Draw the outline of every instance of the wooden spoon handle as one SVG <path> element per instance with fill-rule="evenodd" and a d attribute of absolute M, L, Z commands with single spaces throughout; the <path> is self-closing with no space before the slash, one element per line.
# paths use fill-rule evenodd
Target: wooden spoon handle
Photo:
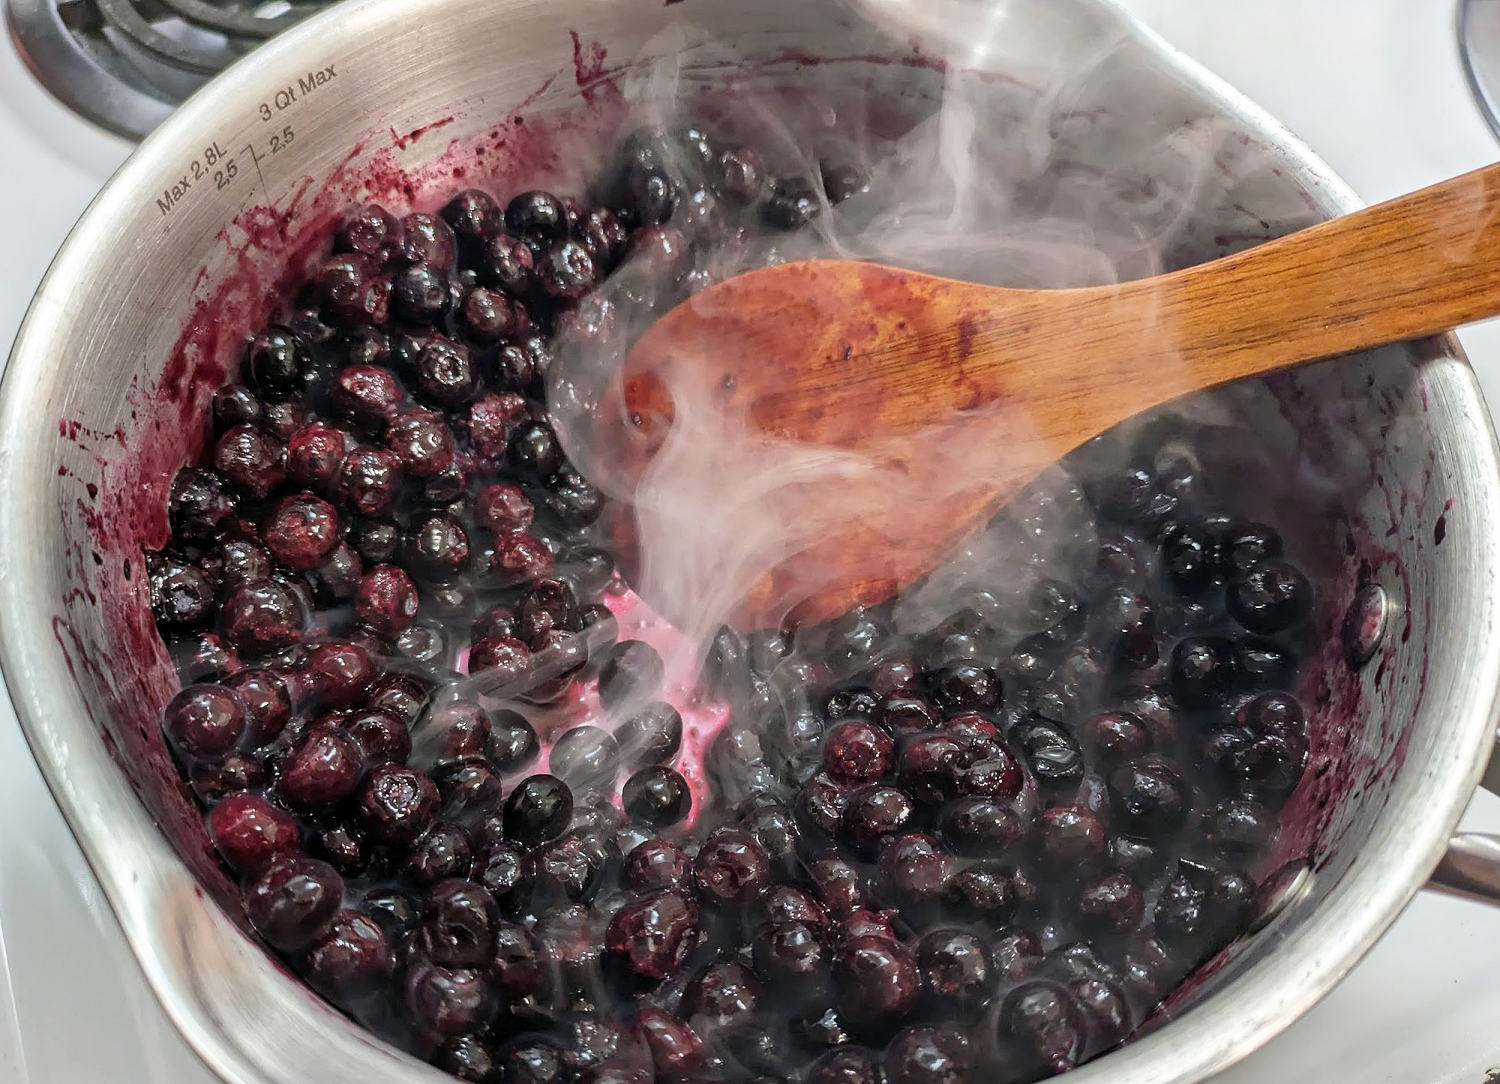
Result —
<path fill-rule="evenodd" d="M 1184 363 L 1171 375 L 1182 384 L 1180 393 L 1337 354 L 1434 334 L 1500 313 L 1500 163 L 1215 261 L 1148 282 L 1128 284 L 1122 290 L 1159 293 L 1156 338 Z M 1164 387 L 1158 402 L 1177 397 Z"/>

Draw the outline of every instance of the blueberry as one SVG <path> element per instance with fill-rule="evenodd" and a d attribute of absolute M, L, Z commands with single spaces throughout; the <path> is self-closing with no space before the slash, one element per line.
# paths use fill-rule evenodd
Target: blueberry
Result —
<path fill-rule="evenodd" d="M 1207 708 L 1221 703 L 1232 687 L 1234 676 L 1234 659 L 1230 642 L 1220 637 L 1204 636 L 1190 636 L 1179 641 L 1173 649 L 1170 661 L 1170 677 L 1172 694 L 1179 703 L 1190 707 Z"/>
<path fill-rule="evenodd" d="M 1226 603 L 1231 614 L 1245 629 L 1261 635 L 1270 635 L 1290 628 L 1302 620 L 1311 608 L 1313 591 L 1309 579 L 1292 565 L 1277 560 L 1260 564 L 1231 582 L 1226 593 Z"/>
<path fill-rule="evenodd" d="M 555 838 L 565 829 L 572 814 L 573 800 L 571 791 L 562 780 L 546 775 L 533 775 L 522 781 L 505 801 L 505 827 L 507 835 L 518 842 L 528 845 L 534 845 Z"/>

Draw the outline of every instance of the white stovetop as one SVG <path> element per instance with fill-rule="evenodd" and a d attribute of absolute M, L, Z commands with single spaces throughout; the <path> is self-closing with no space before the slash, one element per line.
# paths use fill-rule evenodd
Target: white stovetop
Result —
<path fill-rule="evenodd" d="M 1491 162 L 1500 150 L 1468 96 L 1455 48 L 1453 0 L 1123 0 L 1126 6 L 1287 123 L 1368 200 L 1379 200 Z M 212 1084 L 213 1079 L 179 1039 L 140 978 L 105 903 L 30 758 L 8 702 L 0 696 L 0 1079 L 18 1084 L 70 1084 L 83 1081 Z M 1500 911 L 1424 893 L 1351 977 L 1302 1021 L 1214 1084 L 1330 1084 L 1482 1084 L 1500 1060 Z M 33 84 L 7 41 L 0 48 L 0 354 L 7 349 L 32 291 L 68 228 L 129 148 L 68 116 Z M 1462 335 L 1492 403 L 1500 401 L 1500 324 Z M 1465 827 L 1500 832 L 1500 799 L 1481 793 L 1469 811 Z"/>

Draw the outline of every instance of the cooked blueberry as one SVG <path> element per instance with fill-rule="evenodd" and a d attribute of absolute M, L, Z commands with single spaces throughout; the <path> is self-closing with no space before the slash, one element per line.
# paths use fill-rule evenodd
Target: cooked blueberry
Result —
<path fill-rule="evenodd" d="M 1012 1049 L 1034 1067 L 1050 1075 L 1064 1072 L 1076 1066 L 1083 1053 L 1086 1030 L 1086 1023 L 1077 1005 L 1065 989 L 1046 982 L 1031 982 L 1016 988 L 1004 999 L 998 1019 L 998 1032 L 1001 1043 Z"/>
<path fill-rule="evenodd" d="M 664 674 L 664 663 L 659 653 L 647 643 L 635 639 L 621 642 L 610 650 L 600 671 L 599 692 L 601 701 L 607 709 L 638 702 L 643 698 L 655 695 L 661 686 Z"/>
<path fill-rule="evenodd" d="M 789 178 L 772 182 L 768 198 L 762 206 L 761 216 L 767 225 L 784 230 L 794 230 L 806 225 L 820 214 L 822 206 L 817 194 L 806 180 L 801 178 Z"/>
<path fill-rule="evenodd" d="M 565 829 L 572 814 L 573 802 L 571 791 L 562 780 L 546 775 L 533 775 L 522 781 L 505 801 L 505 827 L 508 836 L 520 843 L 534 845 L 556 837 Z"/>
<path fill-rule="evenodd" d="M 516 196 L 507 204 L 504 214 L 505 227 L 515 236 L 540 242 L 552 242 L 562 239 L 568 232 L 568 222 L 564 205 L 555 195 L 542 191 L 530 191 Z"/>
<path fill-rule="evenodd" d="M 284 857 L 276 860 L 244 888 L 243 900 L 250 923 L 267 942 L 278 948 L 290 950 L 304 948 L 327 929 L 341 905 L 344 885 L 340 875 L 325 863 L 299 857 Z"/>
<path fill-rule="evenodd" d="M 1306 576 L 1293 566 L 1284 562 L 1270 561 L 1256 566 L 1231 582 L 1226 593 L 1226 603 L 1231 614 L 1243 627 L 1257 634 L 1268 635 L 1288 629 L 1303 619 L 1311 608 L 1313 590 Z"/>
<path fill-rule="evenodd" d="M 666 827 L 677 823 L 685 818 L 691 806 L 691 796 L 684 778 L 670 768 L 651 766 L 639 770 L 627 780 L 622 791 L 622 802 L 625 812 L 634 819 L 656 827 Z"/>
<path fill-rule="evenodd" d="M 1173 650 L 1170 662 L 1170 677 L 1172 694 L 1178 702 L 1191 707 L 1211 707 L 1221 702 L 1233 686 L 1234 660 L 1231 646 L 1227 640 L 1210 636 L 1191 636 L 1179 641 Z"/>

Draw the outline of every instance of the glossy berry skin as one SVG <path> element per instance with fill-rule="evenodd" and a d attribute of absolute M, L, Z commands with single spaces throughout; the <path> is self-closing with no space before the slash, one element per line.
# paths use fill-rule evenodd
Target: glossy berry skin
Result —
<path fill-rule="evenodd" d="M 1311 608 L 1312 588 L 1305 575 L 1287 562 L 1270 561 L 1254 567 L 1230 583 L 1226 592 L 1226 604 L 1231 614 L 1247 630 L 1262 635 L 1271 635 L 1288 629 L 1300 622 Z"/>
<path fill-rule="evenodd" d="M 885 1076 L 888 1084 L 964 1084 L 974 1060 L 969 1039 L 956 1028 L 945 1026 L 908 1028 L 896 1036 L 887 1051 L 884 1060 Z"/>
<path fill-rule="evenodd" d="M 507 205 L 504 212 L 504 226 L 512 235 L 525 239 L 547 242 L 560 240 L 567 234 L 568 222 L 566 211 L 561 201 L 550 193 L 542 191 L 529 191 L 516 196 Z"/>
<path fill-rule="evenodd" d="M 871 856 L 878 853 L 881 842 L 906 828 L 916 811 L 916 805 L 907 793 L 897 788 L 871 784 L 856 791 L 851 796 L 842 820 L 842 830 L 855 847 Z"/>
<path fill-rule="evenodd" d="M 439 793 L 431 778 L 414 769 L 393 765 L 384 765 L 370 771 L 359 788 L 355 798 L 355 814 L 364 830 L 377 840 L 396 845 L 411 843 L 426 830 L 436 815 L 440 801 Z"/>
<path fill-rule="evenodd" d="M 340 910 L 307 953 L 306 968 L 308 980 L 314 987 L 337 1003 L 347 1004 L 382 987 L 395 970 L 395 957 L 384 931 L 373 919 L 355 910 Z"/>
<path fill-rule="evenodd" d="M 485 754 L 494 767 L 501 772 L 510 772 L 524 768 L 533 763 L 538 754 L 538 741 L 535 731 L 524 717 L 513 711 L 500 710 L 490 714 L 490 735 L 486 742 Z"/>
<path fill-rule="evenodd" d="M 823 762 L 828 771 L 837 778 L 851 782 L 877 780 L 890 773 L 894 765 L 895 744 L 890 735 L 873 724 L 862 720 L 853 720 L 835 725 L 826 735 L 823 748 Z"/>
<path fill-rule="evenodd" d="M 226 431 L 218 440 L 214 449 L 214 464 L 219 476 L 245 496 L 253 500 L 263 500 L 285 479 L 285 447 L 273 434 L 257 426 L 241 425 Z"/>
<path fill-rule="evenodd" d="M 429 264 L 415 263 L 398 272 L 392 284 L 390 303 L 392 314 L 399 319 L 415 324 L 437 325 L 447 313 L 452 303 L 448 280 L 443 271 Z"/>
<path fill-rule="evenodd" d="M 661 688 L 664 672 L 664 663 L 659 653 L 643 641 L 629 640 L 621 642 L 610 650 L 600 670 L 599 685 L 600 701 L 609 709 L 654 695 Z"/>
<path fill-rule="evenodd" d="M 291 398 L 301 390 L 302 376 L 310 361 L 305 345 L 290 329 L 273 326 L 251 338 L 246 352 L 246 376 L 259 395 L 270 401 L 281 401 Z M 258 419 L 243 417 L 240 422 L 251 422 Z"/>
<path fill-rule="evenodd" d="M 924 996 L 945 1007 L 967 1009 L 981 1005 L 991 992 L 996 976 L 996 967 L 985 938 L 973 932 L 960 929 L 941 928 L 925 934 L 917 946 L 916 958 Z"/>
<path fill-rule="evenodd" d="M 1178 702 L 1189 707 L 1211 707 L 1221 702 L 1231 689 L 1234 678 L 1234 665 L 1232 651 L 1227 641 L 1216 637 L 1192 636 L 1179 641 L 1173 649 L 1170 662 L 1171 691 Z"/>
<path fill-rule="evenodd" d="M 498 483 L 486 487 L 479 492 L 475 504 L 476 514 L 481 525 L 495 534 L 509 534 L 524 531 L 531 526 L 535 516 L 535 508 L 520 487 L 510 483 Z"/>
<path fill-rule="evenodd" d="M 749 902 L 769 883 L 771 876 L 770 860 L 764 849 L 748 833 L 733 829 L 720 829 L 707 838 L 694 863 L 695 882 L 701 897 L 709 902 L 721 905 L 735 905 Z"/>
<path fill-rule="evenodd" d="M 867 1022 L 892 1021 L 904 1016 L 915 1004 L 920 988 L 917 964 L 911 951 L 898 942 L 874 935 L 863 935 L 848 939 L 839 948 L 834 958 L 833 977 L 842 1008 L 853 1016 Z"/>
<path fill-rule="evenodd" d="M 405 570 L 396 565 L 382 564 L 369 569 L 361 578 L 354 597 L 354 607 L 361 620 L 383 636 L 396 636 L 408 627 L 416 617 L 419 606 L 417 587 Z"/>
<path fill-rule="evenodd" d="M 247 726 L 246 704 L 232 690 L 218 685 L 204 684 L 191 686 L 178 693 L 169 703 L 163 714 L 163 727 L 169 740 L 186 754 L 198 756 L 212 756 L 228 752 L 239 745 Z"/>
<path fill-rule="evenodd" d="M 1128 834 L 1146 839 L 1159 838 L 1176 833 L 1184 826 L 1192 808 L 1191 794 L 1176 767 L 1165 759 L 1152 756 L 1131 762 L 1116 769 L 1109 777 L 1109 787 L 1116 820 Z"/>
<path fill-rule="evenodd" d="M 452 1037 L 477 1031 L 492 1015 L 495 1008 L 493 991 L 489 982 L 481 972 L 473 969 L 452 969 L 433 964 L 420 964 L 410 971 L 405 990 L 405 1004 L 414 1022 L 425 1031 L 435 1036 Z"/>
<path fill-rule="evenodd" d="M 1091 936 L 1117 936 L 1126 934 L 1137 928 L 1143 915 L 1144 901 L 1139 888 L 1126 874 L 1118 873 L 1105 876 L 1086 885 L 1079 894 L 1078 909 L 1080 930 Z"/>
<path fill-rule="evenodd" d="M 261 746 L 280 734 L 290 719 L 292 711 L 292 695 L 287 680 L 275 671 L 263 669 L 243 670 L 227 679 L 224 684 L 236 694 L 245 707 L 247 723 L 246 739 L 250 746 Z"/>
<path fill-rule="evenodd" d="M 482 886 L 464 879 L 451 878 L 440 881 L 431 888 L 424 902 L 421 922 L 417 928 L 414 945 L 424 958 L 445 967 L 468 968 L 487 967 L 493 959 L 496 929 L 500 923 L 499 912 L 492 895 Z"/>
<path fill-rule="evenodd" d="M 280 856 L 295 854 L 299 847 L 299 832 L 295 821 L 287 814 L 253 793 L 230 794 L 210 811 L 207 825 L 209 837 L 227 864 L 241 874 L 258 874 Z"/>
<path fill-rule="evenodd" d="M 234 501 L 223 478 L 215 472 L 194 467 L 184 467 L 174 476 L 168 499 L 168 518 L 174 537 L 183 541 L 206 541 L 216 536 L 220 526 L 234 514 Z"/>
<path fill-rule="evenodd" d="M 1057 871 L 1076 874 L 1087 864 L 1102 858 L 1107 850 L 1108 832 L 1100 818 L 1090 810 L 1081 806 L 1056 806 L 1043 811 L 1038 817 L 1034 831 L 1039 860 Z"/>
<path fill-rule="evenodd" d="M 1007 804 L 986 798 L 960 798 L 945 805 L 939 814 L 938 831 L 945 845 L 956 854 L 979 858 L 1001 858 L 1020 844 L 1025 832 L 1021 819 Z"/>
<path fill-rule="evenodd" d="M 366 649 L 350 641 L 329 640 L 314 645 L 308 650 L 302 670 L 302 684 L 312 697 L 324 706 L 336 708 L 350 707 L 359 703 L 379 672 L 374 660 Z"/>
<path fill-rule="evenodd" d="M 545 483 L 562 467 L 564 460 L 563 450 L 550 426 L 543 422 L 534 421 L 521 424 L 512 433 L 507 450 L 507 460 L 512 469 L 524 480 L 534 483 Z"/>
<path fill-rule="evenodd" d="M 554 838 L 566 828 L 573 809 L 572 793 L 564 781 L 548 775 L 533 775 L 522 781 L 506 800 L 504 811 L 506 835 L 520 843 L 532 846 Z"/>
<path fill-rule="evenodd" d="M 692 1079 L 702 1069 L 704 1058 L 702 1040 L 684 1022 L 661 1009 L 646 1006 L 637 1013 L 635 1025 L 649 1052 L 650 1060 L 659 1079 L 675 1081 Z"/>
<path fill-rule="evenodd" d="M 365 768 L 365 751 L 352 736 L 335 724 L 320 724 L 311 728 L 282 762 L 276 788 L 277 794 L 290 805 L 300 810 L 309 810 L 332 805 L 351 794 L 360 781 Z"/>
<path fill-rule="evenodd" d="M 338 514 L 332 506 L 317 497 L 306 494 L 285 499 L 278 504 L 263 528 L 266 545 L 278 562 L 289 569 L 304 570 L 316 568 L 338 543 L 340 523 Z"/>
<path fill-rule="evenodd" d="M 841 1046 L 822 1055 L 809 1067 L 806 1078 L 807 1084 L 881 1084 L 883 1077 L 882 1068 L 873 1052 L 854 1046 Z"/>
<path fill-rule="evenodd" d="M 269 943 L 278 948 L 291 950 L 305 947 L 325 930 L 341 906 L 344 884 L 337 873 L 325 863 L 299 857 L 285 857 L 274 862 L 244 888 L 243 897 L 247 915 L 253 927 Z"/>
<path fill-rule="evenodd" d="M 1061 1073 L 1076 1066 L 1083 1053 L 1086 1025 L 1080 1010 L 1065 989 L 1046 982 L 1031 982 L 1018 987 L 1008 995 L 1002 1005 L 997 1022 L 999 1039 L 1004 1046 L 1013 1050 L 1036 1068 L 1051 1074 Z"/>
<path fill-rule="evenodd" d="M 554 302 L 563 303 L 577 301 L 597 285 L 600 277 L 593 258 L 585 246 L 576 241 L 564 240 L 546 253 L 537 266 L 536 277 L 543 293 Z"/>
<path fill-rule="evenodd" d="M 625 812 L 634 819 L 658 828 L 667 827 L 678 823 L 686 817 L 691 806 L 691 796 L 684 778 L 672 769 L 659 766 L 650 766 L 637 772 L 626 781 L 622 790 L 622 801 Z"/>
<path fill-rule="evenodd" d="M 679 892 L 662 891 L 625 905 L 611 919 L 605 934 L 606 950 L 632 973 L 644 979 L 660 980 L 675 974 L 682 966 L 694 944 L 699 928 L 698 904 Z"/>
<path fill-rule="evenodd" d="M 752 1022 L 762 998 L 761 984 L 749 970 L 738 964 L 725 962 L 711 965 L 692 980 L 684 992 L 683 1011 L 690 1024 L 700 1031 L 700 1024 L 709 1028 L 731 1027 Z"/>
<path fill-rule="evenodd" d="M 669 703 L 658 701 L 648 703 L 616 728 L 615 734 L 622 756 L 627 764 L 639 768 L 654 764 L 668 764 L 677 756 L 682 744 L 683 727 L 681 715 Z"/>
<path fill-rule="evenodd" d="M 334 482 L 334 495 L 341 508 L 358 515 L 378 517 L 386 513 L 395 502 L 401 488 L 402 474 L 399 459 L 386 448 L 360 447 L 351 451 L 345 456 Z"/>
<path fill-rule="evenodd" d="M 557 740 L 549 756 L 549 766 L 553 774 L 567 782 L 572 787 L 579 789 L 608 784 L 614 778 L 620 755 L 619 745 L 611 733 L 598 726 L 580 726 L 567 731 Z"/>

